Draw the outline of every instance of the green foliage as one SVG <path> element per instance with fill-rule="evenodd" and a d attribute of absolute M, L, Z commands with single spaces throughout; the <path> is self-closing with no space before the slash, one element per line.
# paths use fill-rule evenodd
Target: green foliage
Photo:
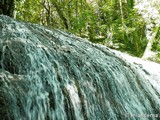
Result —
<path fill-rule="evenodd" d="M 156 32 L 156 35 L 152 42 L 152 49 L 151 50 L 156 52 L 160 52 L 160 27 L 158 27 L 154 29 L 154 32 Z"/>
<path fill-rule="evenodd" d="M 160 64 L 160 52 L 155 55 L 147 59 L 150 60 L 152 60 L 150 61 L 156 62 Z"/>
<path fill-rule="evenodd" d="M 17 2 L 16 5 L 17 5 L 16 10 L 18 11 L 16 17 L 18 19 L 27 21 L 35 23 L 40 23 L 40 14 L 41 8 L 42 8 L 40 4 L 40 0 L 22 0 L 24 1 Z"/>
<path fill-rule="evenodd" d="M 147 44 L 147 41 L 145 33 L 145 23 L 142 18 L 137 12 L 137 11 L 133 9 L 133 7 L 129 5 L 131 3 L 125 3 L 123 0 L 121 4 L 122 6 L 122 8 L 119 7 L 121 6 L 117 6 L 117 1 L 114 2 L 114 3 L 106 5 L 106 4 L 103 5 L 100 10 L 101 10 L 101 13 L 103 13 L 103 20 L 105 16 L 105 21 L 102 25 L 103 27 L 104 23 L 106 26 L 108 23 L 107 29 L 111 30 L 112 34 L 112 38 L 111 41 L 115 44 L 117 45 L 118 43 L 118 48 L 116 45 L 114 48 L 113 44 L 111 47 L 122 51 L 126 51 L 133 55 L 138 56 L 142 56 L 144 51 Z M 109 5 L 111 6 L 108 6 Z"/>
<path fill-rule="evenodd" d="M 152 49 L 151 50 L 156 52 L 156 51 L 160 52 L 160 41 L 158 40 L 154 40 L 152 44 Z"/>

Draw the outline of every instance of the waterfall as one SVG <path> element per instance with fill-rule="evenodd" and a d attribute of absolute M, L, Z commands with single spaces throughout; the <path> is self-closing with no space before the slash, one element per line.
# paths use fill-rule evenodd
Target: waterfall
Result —
<path fill-rule="evenodd" d="M 139 117 L 146 120 L 157 119 L 158 115 L 160 115 L 160 83 L 158 73 L 157 76 L 153 77 L 153 73 L 139 65 L 131 63 L 121 57 L 115 52 L 101 45 L 93 44 L 84 39 L 77 37 L 72 34 L 60 31 L 61 30 L 51 30 L 40 25 L 17 21 L 6 16 L 1 15 L 0 18 L 0 120 L 124 120 L 126 119 L 135 120 Z"/>

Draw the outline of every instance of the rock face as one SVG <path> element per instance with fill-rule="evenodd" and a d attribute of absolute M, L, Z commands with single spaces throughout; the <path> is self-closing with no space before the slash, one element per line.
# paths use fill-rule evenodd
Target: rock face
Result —
<path fill-rule="evenodd" d="M 158 119 L 158 113 L 160 116 L 160 91 L 153 85 L 152 80 L 155 84 L 157 81 L 151 77 L 151 74 L 139 66 L 133 65 L 123 60 L 114 54 L 115 53 L 103 46 L 93 44 L 75 36 L 58 30 L 53 30 L 53 31 L 38 25 L 17 21 L 5 16 L 0 16 L 0 120 L 110 120 L 123 120 L 128 119 L 133 120 L 142 117 L 141 119 Z"/>

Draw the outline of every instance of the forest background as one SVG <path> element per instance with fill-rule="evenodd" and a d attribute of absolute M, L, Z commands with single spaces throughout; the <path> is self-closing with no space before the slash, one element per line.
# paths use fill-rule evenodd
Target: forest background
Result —
<path fill-rule="evenodd" d="M 85 38 L 92 42 L 97 43 L 103 44 L 110 48 L 122 51 L 134 56 L 155 61 L 160 63 L 160 7 L 159 9 L 160 1 L 158 0 L 1 0 L 0 5 L 3 6 L 6 2 L 14 4 L 14 15 L 10 15 L 16 19 L 43 25 L 51 28 L 55 28 L 63 30 L 74 34 L 83 38 Z M 0 12 L 1 12 L 1 7 Z"/>

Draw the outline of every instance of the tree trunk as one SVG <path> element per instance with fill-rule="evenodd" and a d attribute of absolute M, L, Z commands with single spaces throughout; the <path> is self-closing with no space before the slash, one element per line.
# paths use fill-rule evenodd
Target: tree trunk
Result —
<path fill-rule="evenodd" d="M 151 52 L 152 44 L 152 40 L 153 39 L 149 40 L 144 53 L 142 57 L 143 59 L 147 59 L 151 57 L 155 54 L 152 50 Z"/>
<path fill-rule="evenodd" d="M 63 22 L 64 25 L 67 30 L 69 29 L 69 28 L 66 17 L 65 17 L 63 13 L 57 4 L 57 1 L 55 0 L 53 1 L 52 2 L 52 3 L 54 6 L 59 16 Z"/>
<path fill-rule="evenodd" d="M 148 44 L 147 45 L 144 53 L 142 57 L 143 59 L 147 59 L 152 57 L 157 53 L 155 52 L 154 52 L 150 49 L 152 49 L 152 44 L 154 39 L 156 39 L 159 29 L 158 27 L 154 33 L 152 33 L 152 38 L 148 40 Z"/>
<path fill-rule="evenodd" d="M 122 2 L 123 1 L 119 0 L 120 11 L 122 23 L 124 26 L 124 18 L 123 11 Z"/>

